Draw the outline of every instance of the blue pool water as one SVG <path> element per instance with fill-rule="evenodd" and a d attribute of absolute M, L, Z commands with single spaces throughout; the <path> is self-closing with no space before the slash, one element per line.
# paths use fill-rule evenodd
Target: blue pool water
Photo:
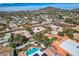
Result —
<path fill-rule="evenodd" d="M 26 52 L 27 55 L 29 55 L 39 50 L 41 50 L 41 48 L 33 48 L 27 51 Z"/>

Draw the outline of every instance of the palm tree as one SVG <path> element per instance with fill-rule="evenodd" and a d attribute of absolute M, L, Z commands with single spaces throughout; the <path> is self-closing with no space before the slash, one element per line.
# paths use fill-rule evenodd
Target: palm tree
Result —
<path fill-rule="evenodd" d="M 14 38 L 14 34 L 11 33 L 11 37 L 9 39 L 10 42 L 13 42 Z"/>
<path fill-rule="evenodd" d="M 15 34 L 15 38 L 14 42 L 16 42 L 21 43 L 23 38 L 22 35 L 18 34 L 16 36 Z"/>
<path fill-rule="evenodd" d="M 43 41 L 42 38 L 43 34 L 40 32 L 35 34 L 34 35 L 34 39 L 41 42 Z"/>
<path fill-rule="evenodd" d="M 9 39 L 10 44 L 9 45 L 10 47 L 15 49 L 16 47 L 17 46 L 13 43 L 14 39 L 14 34 L 11 33 L 11 37 Z"/>

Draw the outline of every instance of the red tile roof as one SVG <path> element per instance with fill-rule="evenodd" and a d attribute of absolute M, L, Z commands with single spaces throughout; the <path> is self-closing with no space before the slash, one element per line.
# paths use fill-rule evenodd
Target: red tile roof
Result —
<path fill-rule="evenodd" d="M 50 49 L 46 49 L 45 52 L 48 56 L 52 56 L 53 54 L 53 53 Z"/>
<path fill-rule="evenodd" d="M 46 35 L 48 38 L 57 37 L 58 40 L 62 39 L 62 37 L 56 34 L 46 34 Z"/>
<path fill-rule="evenodd" d="M 54 46 L 59 53 L 63 56 L 66 56 L 67 52 L 63 49 L 56 43 L 52 43 L 51 46 Z"/>

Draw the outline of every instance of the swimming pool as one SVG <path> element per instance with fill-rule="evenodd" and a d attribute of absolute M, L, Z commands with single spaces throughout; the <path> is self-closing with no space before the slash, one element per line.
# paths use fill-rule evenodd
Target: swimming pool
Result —
<path fill-rule="evenodd" d="M 28 55 L 32 54 L 39 50 L 41 50 L 41 48 L 32 48 L 27 51 L 26 52 L 27 56 Z"/>

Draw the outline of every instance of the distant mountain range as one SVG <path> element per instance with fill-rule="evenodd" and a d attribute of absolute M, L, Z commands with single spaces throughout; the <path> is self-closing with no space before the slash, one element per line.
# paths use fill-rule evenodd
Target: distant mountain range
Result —
<path fill-rule="evenodd" d="M 79 8 L 73 9 L 70 10 L 57 8 L 48 6 L 49 7 L 39 9 L 37 10 L 26 10 L 26 12 L 32 12 L 41 13 L 45 12 L 43 13 L 51 12 L 49 13 L 57 11 L 59 12 L 70 11 L 79 11 Z"/>
<path fill-rule="evenodd" d="M 31 12 L 40 13 L 45 13 L 50 12 L 54 11 L 52 12 L 59 11 L 79 11 L 79 8 L 72 9 L 70 10 L 57 8 L 48 6 L 49 7 L 42 8 L 35 10 L 26 10 L 14 11 L 0 11 L 1 12 L 22 12 L 33 13 Z"/>

